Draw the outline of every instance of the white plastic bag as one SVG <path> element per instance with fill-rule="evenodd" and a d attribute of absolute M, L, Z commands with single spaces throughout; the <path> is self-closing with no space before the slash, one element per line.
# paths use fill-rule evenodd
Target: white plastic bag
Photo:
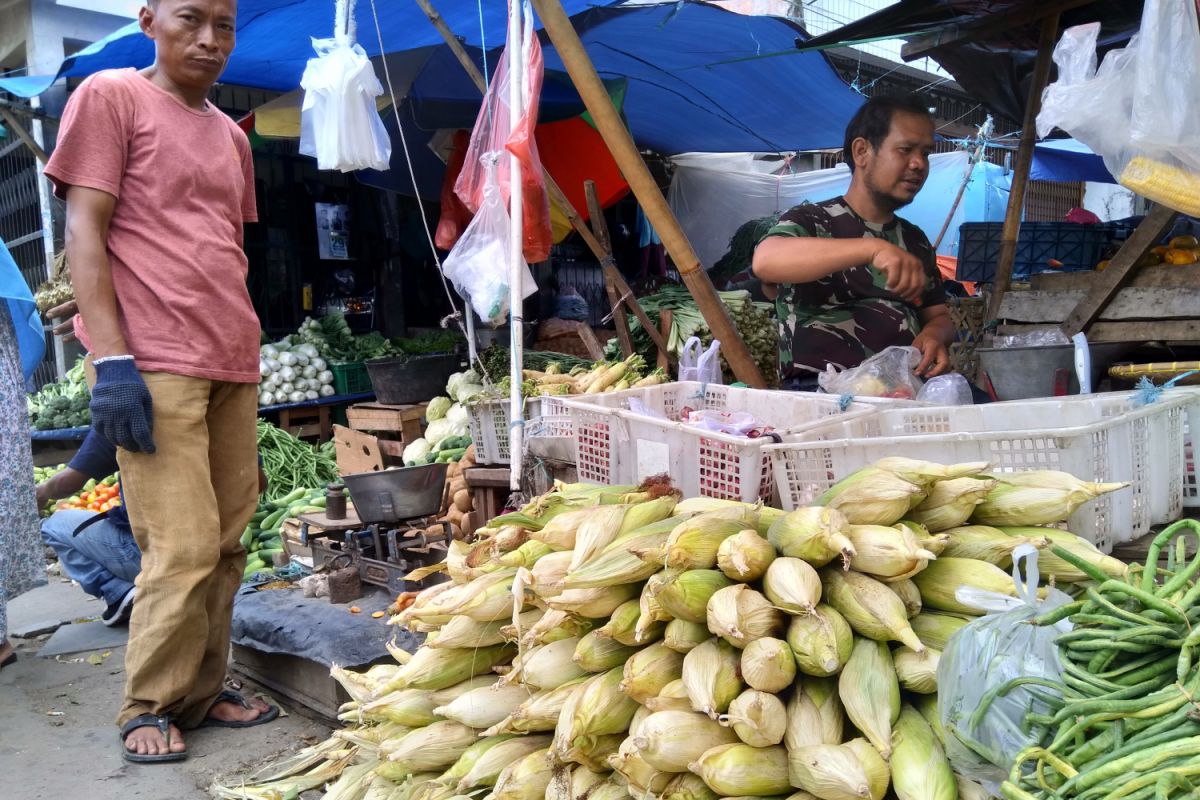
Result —
<path fill-rule="evenodd" d="M 955 593 L 959 602 L 992 612 L 967 624 L 954 634 L 940 657 L 937 673 L 939 716 L 945 731 L 945 751 L 954 769 L 964 776 L 981 782 L 997 796 L 999 784 L 1006 779 L 1016 754 L 1036 741 L 1024 725 L 1026 713 L 1049 714 L 1052 707 L 1038 697 L 1053 691 L 1035 684 L 1022 684 L 995 698 L 991 705 L 981 709 L 981 702 L 994 689 L 1016 678 L 1031 678 L 1059 682 L 1062 671 L 1055 639 L 1072 628 L 1068 619 L 1050 626 L 1034 626 L 1030 620 L 1072 601 L 1069 596 L 1051 587 L 1044 600 L 1038 598 L 1037 548 L 1027 544 L 1014 550 L 1012 574 L 1017 593 L 1016 598 L 966 587 Z M 1020 563 L 1025 562 L 1025 581 L 1020 580 Z"/>
<path fill-rule="evenodd" d="M 483 157 L 486 171 L 483 201 L 477 213 L 443 263 L 443 271 L 460 295 L 467 299 L 478 316 L 494 328 L 505 321 L 509 312 L 509 295 L 510 218 L 504 203 L 496 176 L 496 154 L 488 154 Z M 527 264 L 523 264 L 523 298 L 537 292 L 536 284 Z"/>
<path fill-rule="evenodd" d="M 328 39 L 313 39 L 313 45 L 318 57 L 309 60 L 301 80 L 304 96 L 301 112 L 300 153 L 316 158 L 319 169 L 347 172 L 362 169 L 388 170 L 390 165 L 391 143 L 378 112 L 375 98 L 383 93 L 383 88 L 364 50 L 346 35 Z"/>
<path fill-rule="evenodd" d="M 917 401 L 939 405 L 971 405 L 974 401 L 972 392 L 969 384 L 965 377 L 957 373 L 948 373 L 928 379 L 917 394 Z"/>
<path fill-rule="evenodd" d="M 678 372 L 680 381 L 686 381 L 722 385 L 722 377 L 719 352 L 720 342 L 714 339 L 706 351 L 698 337 L 692 336 L 686 341 L 680 355 Z"/>
<path fill-rule="evenodd" d="M 1200 115 L 1200 30 L 1195 3 L 1184 0 L 1145 0 L 1140 30 L 1123 49 L 1110 50 L 1097 70 L 1096 44 L 1100 33 L 1100 22 L 1067 29 L 1053 52 L 1059 78 L 1045 90 L 1037 120 L 1038 135 L 1043 138 L 1058 126 L 1102 156 L 1107 168 L 1123 185 L 1153 200 L 1192 215 L 1200 214 Z"/>
<path fill-rule="evenodd" d="M 915 399 L 923 384 L 912 371 L 920 362 L 921 352 L 912 346 L 891 346 L 863 361 L 859 366 L 839 371 L 832 365 L 828 365 L 825 372 L 818 375 L 818 384 L 823 391 L 832 394 L 856 396 L 884 397 L 910 400 Z"/>

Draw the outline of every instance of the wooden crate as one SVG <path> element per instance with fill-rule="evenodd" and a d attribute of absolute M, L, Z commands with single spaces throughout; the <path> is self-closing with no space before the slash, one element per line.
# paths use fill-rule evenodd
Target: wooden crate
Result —
<path fill-rule="evenodd" d="M 376 403 L 363 403 L 350 406 L 346 409 L 348 425 L 353 430 L 370 432 L 378 434 L 385 433 L 399 434 L 402 441 L 409 443 L 421 437 L 423 430 L 423 422 L 428 405 L 427 403 L 407 405 L 391 405 Z"/>

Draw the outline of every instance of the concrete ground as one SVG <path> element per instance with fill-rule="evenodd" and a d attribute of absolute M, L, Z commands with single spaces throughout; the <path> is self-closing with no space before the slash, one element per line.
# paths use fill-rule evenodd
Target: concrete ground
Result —
<path fill-rule="evenodd" d="M 46 658 L 37 654 L 52 630 L 60 625 L 98 616 L 104 607 L 73 584 L 52 576 L 50 584 L 16 598 L 7 604 L 11 637 L 20 660 L 0 671 L 0 796 L 6 800 L 41 800 L 45 798 L 86 796 L 92 800 L 123 800 L 130 798 L 189 800 L 208 797 L 207 788 L 216 776 L 228 778 L 270 760 L 274 756 L 329 737 L 329 724 L 308 717 L 286 703 L 282 706 L 289 715 L 271 723 L 247 729 L 207 729 L 185 733 L 190 757 L 179 763 L 139 765 L 122 760 L 114 718 L 118 710 L 124 681 L 123 646 Z"/>

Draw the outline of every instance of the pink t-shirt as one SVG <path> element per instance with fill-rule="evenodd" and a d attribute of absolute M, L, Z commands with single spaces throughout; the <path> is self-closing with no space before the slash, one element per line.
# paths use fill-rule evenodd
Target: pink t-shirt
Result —
<path fill-rule="evenodd" d="M 258 382 L 259 323 L 246 287 L 247 259 L 242 249 L 244 221 L 257 221 L 252 156 L 247 137 L 230 118 L 211 105 L 202 111 L 191 108 L 131 68 L 98 72 L 85 80 L 72 94 L 63 115 L 57 145 L 45 170 L 63 199 L 70 185 L 100 190 L 116 198 L 107 244 L 121 330 L 139 369 L 231 382 Z M 77 318 L 82 343 L 90 344 Z"/>

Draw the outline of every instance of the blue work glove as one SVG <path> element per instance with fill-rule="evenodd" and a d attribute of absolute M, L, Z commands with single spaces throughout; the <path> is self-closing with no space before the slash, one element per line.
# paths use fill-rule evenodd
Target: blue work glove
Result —
<path fill-rule="evenodd" d="M 100 435 L 116 446 L 134 452 L 154 453 L 152 397 L 132 358 L 101 359 L 95 363 L 97 380 L 92 392 L 90 406 L 92 425 Z"/>

